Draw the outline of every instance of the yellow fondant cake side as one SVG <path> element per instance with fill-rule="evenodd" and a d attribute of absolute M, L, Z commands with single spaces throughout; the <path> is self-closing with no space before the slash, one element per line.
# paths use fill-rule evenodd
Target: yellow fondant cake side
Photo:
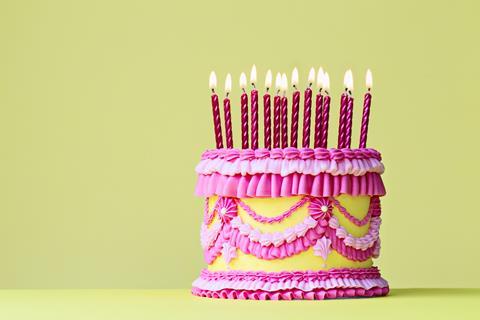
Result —
<path fill-rule="evenodd" d="M 252 255 L 246 254 L 237 249 L 236 257 L 227 265 L 221 255 L 208 266 L 208 270 L 215 271 L 237 270 L 275 272 L 301 270 L 326 270 L 334 268 L 367 268 L 372 266 L 372 258 L 364 261 L 352 261 L 333 250 L 325 262 L 321 257 L 314 255 L 313 248 L 309 249 L 301 253 L 284 259 L 268 260 L 260 259 Z M 261 223 L 255 220 L 239 206 L 238 215 L 243 222 L 263 233 L 281 232 L 301 222 L 308 216 L 308 204 L 305 204 L 286 219 L 278 223 Z M 245 198 L 241 200 L 257 213 L 266 217 L 272 217 L 280 215 L 301 199 L 301 195 L 292 197 L 274 198 Z M 341 195 L 336 197 L 352 216 L 358 219 L 364 218 L 368 212 L 371 197 L 365 196 L 357 196 Z M 358 227 L 346 218 L 334 207 L 332 213 L 349 233 L 356 237 L 360 237 L 366 234 L 369 228 L 369 224 Z M 217 197 L 211 197 L 209 202 L 211 208 L 216 201 Z M 219 218 L 215 217 L 212 224 Z"/>

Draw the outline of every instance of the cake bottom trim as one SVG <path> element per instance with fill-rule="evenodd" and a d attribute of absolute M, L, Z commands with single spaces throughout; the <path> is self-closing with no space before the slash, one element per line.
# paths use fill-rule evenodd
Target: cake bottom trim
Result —
<path fill-rule="evenodd" d="M 264 272 L 226 271 L 214 272 L 203 270 L 199 278 L 193 282 L 192 294 L 203 297 L 234 299 L 277 300 L 292 300 L 296 299 L 317 300 L 338 298 L 382 296 L 388 294 L 389 290 L 387 281 L 380 277 L 380 273 L 376 267 L 360 269 L 333 269 L 324 271 Z"/>
<path fill-rule="evenodd" d="M 192 289 L 192 294 L 201 297 L 224 299 L 262 300 L 318 300 L 342 298 L 369 297 L 373 297 L 384 296 L 388 294 L 389 290 L 388 286 L 383 288 L 375 287 L 367 290 L 359 288 L 329 289 L 330 290 L 318 289 L 308 291 L 304 291 L 296 289 L 270 292 L 259 290 L 245 290 L 225 289 L 218 291 L 204 290 L 194 287 Z"/>

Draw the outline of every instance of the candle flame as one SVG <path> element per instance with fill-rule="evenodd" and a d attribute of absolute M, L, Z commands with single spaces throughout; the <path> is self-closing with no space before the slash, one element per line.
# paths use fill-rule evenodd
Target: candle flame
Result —
<path fill-rule="evenodd" d="M 373 80 L 372 79 L 372 73 L 370 69 L 368 69 L 366 73 L 366 86 L 369 91 L 372 87 Z"/>
<path fill-rule="evenodd" d="M 232 78 L 230 73 L 228 73 L 225 80 L 225 92 L 227 95 L 231 92 L 232 86 Z"/>
<path fill-rule="evenodd" d="M 265 86 L 267 89 L 271 88 L 272 84 L 272 71 L 270 70 L 268 70 L 266 75 L 265 82 Z"/>
<path fill-rule="evenodd" d="M 320 67 L 317 74 L 317 87 L 321 89 L 323 89 L 325 85 L 324 84 L 324 71 L 322 67 Z"/>
<path fill-rule="evenodd" d="M 245 89 L 247 84 L 247 78 L 245 73 L 243 71 L 240 76 L 240 85 L 241 89 Z"/>
<path fill-rule="evenodd" d="M 350 91 L 354 90 L 353 89 L 353 77 L 352 70 L 350 69 L 346 71 L 344 78 L 344 86 Z"/>
<path fill-rule="evenodd" d="M 308 79 L 309 86 L 313 84 L 315 80 L 315 69 L 312 67 L 309 72 Z"/>
<path fill-rule="evenodd" d="M 299 70 L 295 67 L 292 72 L 291 81 L 293 87 L 297 87 L 299 78 L 298 71 Z M 282 80 L 283 82 L 283 79 Z"/>
<path fill-rule="evenodd" d="M 328 72 L 325 72 L 323 76 L 323 84 L 325 91 L 329 91 L 330 89 L 330 80 Z"/>
<path fill-rule="evenodd" d="M 282 78 L 280 73 L 277 73 L 276 76 L 275 84 L 275 88 L 278 92 L 279 91 L 281 90 L 282 82 Z"/>
<path fill-rule="evenodd" d="M 257 80 L 257 72 L 255 64 L 252 67 L 250 75 L 250 83 L 254 85 L 256 84 Z"/>
<path fill-rule="evenodd" d="M 217 79 L 216 75 L 214 71 L 213 70 L 210 74 L 209 79 L 209 88 L 213 90 L 215 90 L 217 86 Z"/>
<path fill-rule="evenodd" d="M 288 90 L 288 82 L 287 75 L 284 73 L 283 72 L 281 79 L 281 88 L 282 90 L 284 95 L 285 95 L 287 90 Z"/>

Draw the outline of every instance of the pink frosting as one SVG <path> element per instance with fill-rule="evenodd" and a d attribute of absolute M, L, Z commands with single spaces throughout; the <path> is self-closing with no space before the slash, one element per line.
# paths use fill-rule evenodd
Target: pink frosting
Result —
<path fill-rule="evenodd" d="M 376 287 L 366 290 L 362 288 L 328 289 L 317 289 L 310 291 L 303 291 L 299 289 L 294 289 L 282 290 L 271 292 L 259 290 L 245 290 L 225 289 L 217 291 L 205 290 L 194 287 L 192 289 L 192 294 L 201 297 L 228 299 L 261 300 L 319 300 L 341 298 L 368 297 L 384 296 L 388 294 L 389 290 L 389 287 Z"/>
<path fill-rule="evenodd" d="M 271 292 L 282 290 L 297 289 L 304 291 L 311 291 L 317 289 L 350 288 L 357 288 L 370 289 L 376 287 L 387 287 L 388 283 L 380 277 L 380 274 L 376 268 L 372 268 L 372 270 L 366 269 L 335 269 L 327 271 L 302 271 L 274 273 L 258 272 L 233 271 L 225 272 L 211 272 L 207 270 L 203 270 L 199 278 L 193 282 L 193 287 L 205 290 L 216 291 L 225 289 L 248 290 L 259 290 Z"/>
<path fill-rule="evenodd" d="M 211 159 L 209 158 L 201 160 L 196 169 L 197 174 L 206 174 L 219 173 L 223 175 L 232 176 L 239 174 L 242 175 L 250 175 L 266 173 L 278 174 L 285 176 L 294 173 L 300 173 L 312 175 L 317 175 L 321 173 L 329 173 L 333 175 L 345 175 L 349 174 L 357 176 L 361 176 L 368 172 L 375 172 L 381 174 L 384 172 L 384 166 L 377 158 L 351 159 L 345 158 L 340 160 L 328 159 L 306 159 L 296 158 L 290 159 L 288 154 L 283 158 L 248 158 L 240 157 L 232 161 L 228 159 L 216 158 Z"/>
<path fill-rule="evenodd" d="M 332 269 L 325 271 L 294 271 L 274 272 L 252 271 L 214 271 L 202 270 L 200 277 L 193 282 L 192 294 L 204 297 L 239 299 L 270 300 L 285 300 L 304 299 L 308 300 L 349 297 L 369 297 L 386 295 L 389 291 L 388 283 L 381 276 L 379 271 L 376 267 L 355 269 L 351 268 L 337 269 Z"/>
<path fill-rule="evenodd" d="M 316 197 L 324 197 L 337 196 L 341 194 L 379 196 L 385 195 L 386 191 L 382 180 L 380 174 L 371 172 L 361 176 L 348 175 L 340 176 L 336 176 L 326 173 L 321 173 L 316 176 L 296 173 L 285 176 L 269 173 L 241 176 L 243 175 L 227 176 L 216 173 L 207 175 L 199 174 L 195 192 L 199 196 L 209 197 L 214 195 L 230 197 L 246 198 L 247 197 L 285 197 L 297 195 L 310 195 Z"/>
<path fill-rule="evenodd" d="M 311 159 L 323 160 L 364 159 L 374 158 L 381 161 L 381 155 L 378 151 L 369 148 L 357 149 L 340 149 L 330 148 L 332 149 L 318 148 L 313 149 L 309 148 L 296 149 L 298 148 L 289 147 L 284 149 L 275 148 L 271 150 L 265 149 L 263 148 L 254 150 L 250 149 L 218 149 L 208 150 L 203 153 L 201 159 L 225 159 L 232 161 L 237 159 L 248 160 L 268 158 L 277 159 L 291 159 L 289 160 L 300 159 L 304 160 Z"/>
<path fill-rule="evenodd" d="M 220 255 L 224 243 L 228 242 L 233 247 L 237 248 L 244 253 L 252 255 L 260 259 L 267 260 L 281 259 L 295 255 L 305 251 L 316 244 L 317 240 L 326 235 L 331 241 L 331 247 L 344 256 L 353 261 L 364 261 L 370 258 L 378 255 L 379 248 L 376 244 L 377 240 L 369 247 L 363 250 L 354 247 L 347 244 L 345 239 L 336 235 L 337 229 L 330 227 L 326 221 L 322 221 L 314 227 L 309 230 L 306 225 L 302 225 L 303 230 L 295 230 L 293 241 L 288 241 L 289 234 L 281 234 L 282 240 L 275 243 L 272 235 L 266 234 L 257 234 L 255 240 L 251 237 L 253 230 L 240 230 L 237 225 L 233 226 L 229 224 L 225 225 L 218 235 L 214 243 L 211 247 L 204 249 L 204 256 L 205 260 L 209 265 Z"/>

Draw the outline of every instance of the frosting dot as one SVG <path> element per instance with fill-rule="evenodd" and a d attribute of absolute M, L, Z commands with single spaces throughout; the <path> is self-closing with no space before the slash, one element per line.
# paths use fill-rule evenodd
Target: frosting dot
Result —
<path fill-rule="evenodd" d="M 321 207 L 321 211 L 325 213 L 328 211 L 328 206 L 324 205 L 322 206 Z"/>
<path fill-rule="evenodd" d="M 227 213 L 227 210 L 224 206 L 223 208 L 221 208 L 220 212 L 223 216 L 224 215 Z"/>

